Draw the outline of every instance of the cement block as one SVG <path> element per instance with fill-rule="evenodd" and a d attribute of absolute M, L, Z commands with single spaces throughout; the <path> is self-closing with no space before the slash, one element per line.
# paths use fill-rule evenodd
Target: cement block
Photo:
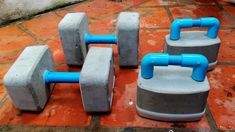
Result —
<path fill-rule="evenodd" d="M 164 53 L 173 54 L 191 53 L 192 54 L 201 54 L 208 58 L 209 66 L 209 70 L 214 68 L 213 67 L 217 64 L 217 59 L 221 41 L 220 41 L 219 37 L 218 37 L 214 39 L 207 37 L 207 32 L 205 31 L 183 31 L 185 32 L 181 32 L 181 36 L 179 40 L 173 41 L 175 40 L 171 40 L 169 35 L 166 35 L 165 40 Z"/>
<path fill-rule="evenodd" d="M 84 35 L 88 32 L 88 22 L 87 17 L 85 13 L 81 12 L 82 13 L 69 13 L 63 18 L 59 24 L 59 32 L 65 55 L 66 61 L 68 65 L 72 65 L 81 66 L 83 63 L 87 53 L 88 49 L 88 47 L 85 43 L 85 39 Z"/>
<path fill-rule="evenodd" d="M 136 106 L 138 114 L 144 117 L 150 118 L 158 120 L 169 121 L 191 121 L 198 120 L 202 117 L 205 112 L 206 102 L 207 104 L 207 98 L 210 87 L 207 78 L 202 82 L 197 82 L 191 78 L 192 72 L 192 68 L 183 67 L 177 66 L 171 66 L 165 67 L 155 66 L 154 69 L 154 74 L 153 78 L 149 79 L 145 79 L 141 77 L 141 72 L 139 72 L 138 82 L 137 87 L 137 104 Z"/>
<path fill-rule="evenodd" d="M 118 47 L 118 57 L 119 65 L 122 66 L 138 66 L 138 56 L 139 50 L 138 52 L 139 44 L 139 15 L 138 13 L 130 12 L 121 12 L 118 17 L 117 28 Z"/>
<path fill-rule="evenodd" d="M 6 74 L 4 78 L 4 84 L 16 108 L 21 110 L 32 111 L 41 111 L 44 107 L 50 95 L 53 88 L 53 84 L 47 85 L 44 82 L 43 75 L 45 70 L 54 71 L 54 64 L 50 50 L 48 46 L 31 46 L 24 49 L 24 50 Z"/>
<path fill-rule="evenodd" d="M 113 56 L 113 52 L 112 48 L 91 47 L 88 53 L 82 69 L 81 72 L 80 86 L 82 95 L 82 99 L 84 107 L 86 112 L 109 112 L 111 109 L 113 91 L 115 79 L 114 71 Z"/>

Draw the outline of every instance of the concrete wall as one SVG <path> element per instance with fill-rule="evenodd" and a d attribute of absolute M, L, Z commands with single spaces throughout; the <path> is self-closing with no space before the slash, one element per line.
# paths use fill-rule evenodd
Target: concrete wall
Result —
<path fill-rule="evenodd" d="M 7 22 L 11 20 L 22 18 L 41 12 L 45 10 L 51 9 L 56 7 L 61 6 L 65 4 L 73 3 L 79 1 L 84 1 L 82 0 L 0 0 L 0 24 Z"/>

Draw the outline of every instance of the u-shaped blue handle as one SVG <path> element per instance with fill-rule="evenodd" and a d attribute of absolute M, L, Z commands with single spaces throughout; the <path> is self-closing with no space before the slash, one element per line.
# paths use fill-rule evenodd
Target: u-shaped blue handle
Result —
<path fill-rule="evenodd" d="M 210 38 L 216 38 L 218 34 L 219 26 L 220 28 L 220 23 L 218 19 L 213 17 L 205 17 L 207 18 L 194 19 L 190 18 L 178 19 L 174 20 L 172 24 L 171 23 L 170 35 L 170 39 L 173 40 L 179 40 L 180 38 L 180 32 L 182 28 L 186 28 L 199 27 L 208 28 L 208 31 L 207 36 Z"/>
<path fill-rule="evenodd" d="M 145 55 L 142 60 L 141 67 L 141 76 L 145 79 L 149 79 L 153 77 L 154 67 L 155 66 L 162 66 L 175 65 L 179 65 L 183 67 L 191 67 L 193 68 L 192 77 L 195 81 L 204 81 L 208 67 L 208 61 L 206 57 L 202 55 L 198 54 L 188 54 L 176 55 L 172 55 L 157 53 L 152 53 Z"/>

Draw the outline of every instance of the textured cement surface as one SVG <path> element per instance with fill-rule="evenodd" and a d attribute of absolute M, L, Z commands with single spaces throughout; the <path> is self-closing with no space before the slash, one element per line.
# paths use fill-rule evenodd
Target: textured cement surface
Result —
<path fill-rule="evenodd" d="M 84 62 L 88 50 L 88 46 L 85 43 L 85 33 L 89 32 L 88 31 L 88 22 L 87 17 L 85 13 L 81 12 L 82 13 L 70 13 L 66 14 L 59 24 L 59 32 L 65 55 L 66 61 L 68 65 L 76 65 L 81 66 Z"/>
<path fill-rule="evenodd" d="M 115 79 L 114 67 L 113 58 L 113 52 L 112 48 L 92 47 L 91 47 L 85 60 L 83 67 L 81 71 L 81 79 L 80 83 L 81 89 L 82 99 L 85 111 L 88 112 L 109 112 L 111 109 L 112 103 L 113 91 Z"/>
<path fill-rule="evenodd" d="M 139 19 L 139 14 L 135 12 L 121 12 L 118 17 L 117 28 L 118 47 L 118 61 L 120 66 L 133 66 L 137 67 L 138 66 L 139 48 L 139 26 L 140 28 Z"/>
<path fill-rule="evenodd" d="M 52 58 L 50 50 L 48 46 L 30 46 L 25 49 L 16 61 L 12 66 L 7 73 L 4 78 L 4 85 L 6 86 L 8 93 L 12 99 L 15 106 L 17 108 L 21 110 L 32 111 L 41 111 L 44 107 L 50 95 L 52 90 L 53 84 L 47 85 L 45 84 L 43 76 L 46 70 L 50 71 L 54 71 L 54 62 Z"/>

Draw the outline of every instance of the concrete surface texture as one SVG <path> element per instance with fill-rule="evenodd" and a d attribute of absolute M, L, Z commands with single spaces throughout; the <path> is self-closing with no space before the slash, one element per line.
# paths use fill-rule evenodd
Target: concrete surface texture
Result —
<path fill-rule="evenodd" d="M 91 47 L 88 53 L 82 68 L 81 73 L 80 87 L 81 91 L 84 108 L 86 112 L 110 112 L 112 103 L 113 91 L 115 80 L 114 68 L 113 57 L 113 52 L 112 48 Z"/>
<path fill-rule="evenodd" d="M 88 33 L 88 22 L 87 17 L 85 13 L 81 12 L 82 13 L 70 13 L 66 14 L 59 24 L 59 32 L 63 47 L 67 64 L 77 66 L 82 66 L 84 62 L 86 55 L 87 55 L 88 47 L 85 43 L 85 34 Z"/>
<path fill-rule="evenodd" d="M 139 44 L 139 27 L 140 23 L 139 14 L 135 12 L 123 12 L 119 14 L 117 22 L 117 28 L 118 48 L 119 53 L 118 51 L 119 56 L 118 57 L 118 61 L 120 66 L 132 66 L 136 67 L 138 66 L 138 62 Z"/>
<path fill-rule="evenodd" d="M 53 84 L 49 85 L 45 85 L 44 78 L 44 71 L 48 70 L 49 71 L 54 71 L 55 66 L 51 54 L 50 50 L 48 46 L 30 46 L 25 49 L 16 61 L 12 66 L 7 73 L 4 78 L 4 84 L 15 105 L 19 110 L 34 111 L 41 111 L 44 107 L 50 95 L 53 88 Z"/>
<path fill-rule="evenodd" d="M 0 0 L 0 24 L 5 22 L 21 18 L 24 18 L 37 13 L 60 6 L 67 4 L 74 3 L 74 2 L 83 1 L 81 0 Z"/>
<path fill-rule="evenodd" d="M 31 19 L 19 21 L 1 27 L 0 30 L 0 124 L 0 131 L 104 131 L 124 131 L 128 132 L 149 131 L 167 132 L 171 131 L 178 132 L 196 132 L 194 131 L 206 132 L 229 131 L 234 132 L 235 128 L 234 118 L 235 120 L 235 53 L 235 9 L 234 5 L 227 3 L 222 0 L 129 0 L 122 0 L 122 2 L 118 2 L 107 0 L 92 0 L 68 6 L 36 16 Z M 164 38 L 169 32 L 171 22 L 177 18 L 190 17 L 195 18 L 213 16 L 218 18 L 222 24 L 219 33 L 221 44 L 217 60 L 218 64 L 213 71 L 209 72 L 207 76 L 211 87 L 208 97 L 208 103 L 206 109 L 206 113 L 199 122 L 164 122 L 156 121 L 140 117 L 136 112 L 137 78 L 139 69 L 119 69 L 118 64 L 115 64 L 115 69 L 116 79 L 111 113 L 103 115 L 97 115 L 87 114 L 83 108 L 79 84 L 56 84 L 50 99 L 43 112 L 38 114 L 21 112 L 14 107 L 5 87 L 3 85 L 2 78 L 16 59 L 26 46 L 31 45 L 40 45 L 47 44 L 51 49 L 53 58 L 55 61 L 57 71 L 80 71 L 80 68 L 70 67 L 66 65 L 61 42 L 58 33 L 58 24 L 65 14 L 73 12 L 86 12 L 88 16 L 89 28 L 90 33 L 94 34 L 115 33 L 116 29 L 117 15 L 122 11 L 135 11 L 140 13 L 140 26 L 139 61 L 146 54 L 152 52 L 162 52 L 164 45 Z M 92 46 L 105 47 L 112 47 L 114 51 L 114 62 L 118 62 L 118 50 L 116 45 L 100 45 L 92 44 Z"/>

